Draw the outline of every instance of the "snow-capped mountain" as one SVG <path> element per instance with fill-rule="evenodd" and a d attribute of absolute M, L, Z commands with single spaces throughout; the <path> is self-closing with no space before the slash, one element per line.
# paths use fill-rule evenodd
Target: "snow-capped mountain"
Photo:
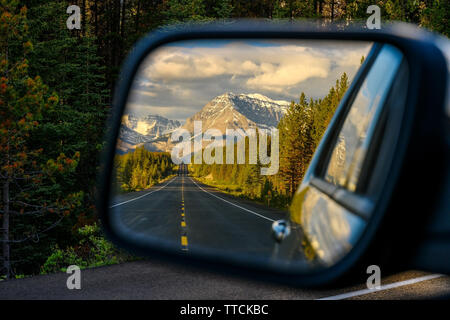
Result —
<path fill-rule="evenodd" d="M 171 120 L 158 115 L 148 115 L 144 117 L 139 117 L 133 114 L 127 114 L 122 117 L 122 120 L 119 136 L 118 150 L 122 152 L 126 152 L 130 149 L 134 149 L 135 147 L 144 143 L 160 139 L 162 137 L 167 136 L 175 129 L 180 127 L 181 123 L 176 120 Z"/>
<path fill-rule="evenodd" d="M 251 94 L 240 94 L 226 93 L 216 97 L 209 102 L 198 112 L 186 120 L 185 124 L 182 127 L 180 122 L 175 120 L 170 120 L 161 116 L 155 115 L 150 115 L 143 117 L 138 117 L 132 114 L 128 114 L 123 117 L 120 131 L 119 142 L 117 148 L 119 152 L 126 152 L 143 144 L 147 150 L 154 151 L 170 151 L 174 145 L 170 140 L 171 133 L 178 128 L 186 129 L 193 134 L 194 130 L 194 121 L 202 121 L 202 132 L 204 132 L 209 129 L 217 129 L 225 134 L 227 129 L 246 129 L 250 128 L 269 129 L 277 126 L 281 118 L 285 115 L 290 104 L 288 101 L 278 100 L 273 100 L 263 95 L 257 93 Z"/>
<path fill-rule="evenodd" d="M 202 130 L 205 131 L 211 128 L 218 129 L 225 133 L 226 129 L 244 129 L 257 127 L 261 129 L 269 129 L 277 126 L 281 118 L 286 114 L 290 103 L 282 100 L 277 101 L 260 94 L 240 94 L 226 93 L 216 97 L 205 105 L 198 113 L 187 119 L 184 128 L 193 133 L 194 121 L 202 121 Z"/>
<path fill-rule="evenodd" d="M 180 122 L 176 120 L 170 120 L 164 117 L 157 115 L 148 115 L 144 117 L 138 117 L 133 114 L 128 114 L 122 117 L 122 125 L 146 137 L 147 140 L 157 138 L 168 133 L 177 128 L 181 126 Z"/>

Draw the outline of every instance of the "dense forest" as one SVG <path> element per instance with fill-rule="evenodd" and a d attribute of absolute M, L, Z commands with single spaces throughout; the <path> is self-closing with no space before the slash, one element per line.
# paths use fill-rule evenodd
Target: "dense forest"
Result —
<path fill-rule="evenodd" d="M 302 91 L 298 102 L 291 102 L 287 113 L 278 124 L 279 136 L 279 173 L 275 175 L 260 175 L 261 164 L 249 164 L 248 157 L 248 147 L 246 147 L 245 164 L 237 164 L 237 160 L 232 164 L 194 164 L 190 166 L 192 174 L 203 182 L 217 187 L 231 194 L 262 202 L 266 205 L 285 209 L 289 204 L 294 194 L 305 173 L 314 152 L 338 105 L 349 85 L 347 76 L 345 72 L 323 99 L 308 99 Z M 249 142 L 246 137 L 246 146 Z"/>
<path fill-rule="evenodd" d="M 382 21 L 397 20 L 412 22 L 449 36 L 450 1 L 432 0 L 244 0 L 70 0 L 0 0 L 0 175 L 2 194 L 0 202 L 2 255 L 1 256 L 0 279 L 40 273 L 51 268 L 49 264 L 62 265 L 85 256 L 77 248 L 96 251 L 96 244 L 89 247 L 79 244 L 95 229 L 86 227 L 96 224 L 95 207 L 95 181 L 99 165 L 98 156 L 104 145 L 105 122 L 109 114 L 116 78 L 123 60 L 134 43 L 147 32 L 167 24 L 186 21 L 207 21 L 242 18 L 289 19 L 316 18 L 325 22 L 363 20 L 367 18 L 366 9 L 368 5 L 378 4 L 382 11 Z M 281 175 L 284 179 L 263 181 L 257 184 L 278 194 L 289 194 L 298 182 L 307 162 L 302 163 L 296 174 L 281 161 Z M 320 101 L 308 101 L 303 98 L 291 106 L 290 115 L 281 125 L 291 131 L 289 118 L 300 117 L 327 119 L 329 113 L 311 114 L 312 105 L 333 106 Z M 81 8 L 81 30 L 67 30 L 67 6 L 76 4 Z M 306 160 L 323 128 L 312 126 L 308 130 L 308 141 L 300 142 L 309 148 L 302 154 L 292 154 Z M 338 99 L 339 86 L 325 99 Z M 288 155 L 290 146 L 281 146 Z"/>
<path fill-rule="evenodd" d="M 138 191 L 146 189 L 159 182 L 171 175 L 174 174 L 176 167 L 173 163 L 169 153 L 153 152 L 147 151 L 143 146 L 137 148 L 132 152 L 122 155 L 117 155 L 115 158 L 115 182 L 113 183 L 117 192 L 125 192 Z"/>

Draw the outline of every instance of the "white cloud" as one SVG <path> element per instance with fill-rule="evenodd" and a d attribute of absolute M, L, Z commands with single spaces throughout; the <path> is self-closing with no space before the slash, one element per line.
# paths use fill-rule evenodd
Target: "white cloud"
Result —
<path fill-rule="evenodd" d="M 328 75 L 330 64 L 329 60 L 316 57 L 299 55 L 297 60 L 284 61 L 277 66 L 272 65 L 260 68 L 262 72 L 250 78 L 246 81 L 246 85 L 250 88 L 258 90 L 259 89 L 263 89 L 277 91 L 281 91 L 287 87 L 291 87 L 312 77 L 326 78 Z"/>
<path fill-rule="evenodd" d="M 162 47 L 148 57 L 140 71 L 135 82 L 129 101 L 155 113 L 179 119 L 195 109 L 199 110 L 209 101 L 216 96 L 228 92 L 242 93 L 255 92 L 266 95 L 276 100 L 296 100 L 303 90 L 308 97 L 323 97 L 343 72 L 347 72 L 351 80 L 360 64 L 361 56 L 366 56 L 370 48 L 370 43 L 350 43 L 323 41 L 278 41 L 266 42 L 267 45 L 255 44 L 255 42 L 235 41 L 215 45 L 211 43 L 200 43 L 197 47 L 193 41 L 188 45 L 170 46 Z"/>
<path fill-rule="evenodd" d="M 325 78 L 329 75 L 332 62 L 339 66 L 358 66 L 362 55 L 368 50 L 364 47 L 356 49 L 341 47 L 337 49 L 324 50 L 323 41 L 317 49 L 312 42 L 302 46 L 290 44 L 275 46 L 252 46 L 242 42 L 236 42 L 228 45 L 214 48 L 208 47 L 187 48 L 183 47 L 166 47 L 153 54 L 140 75 L 154 81 L 168 82 L 173 81 L 207 79 L 222 76 L 229 76 L 230 80 L 236 80 L 237 75 L 245 78 L 242 83 L 247 89 L 258 90 L 266 90 L 279 92 L 314 77 Z"/>

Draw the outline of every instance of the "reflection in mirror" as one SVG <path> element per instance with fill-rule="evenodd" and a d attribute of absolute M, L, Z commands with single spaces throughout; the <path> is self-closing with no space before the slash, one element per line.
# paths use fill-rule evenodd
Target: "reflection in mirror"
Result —
<path fill-rule="evenodd" d="M 367 224 L 365 220 L 347 210 L 322 193 L 313 188 L 308 187 L 295 195 L 290 208 L 290 218 L 294 227 L 292 228 L 294 232 L 292 236 L 288 240 L 283 243 L 280 249 L 280 255 L 286 259 L 293 260 L 298 262 L 303 260 L 310 267 L 314 266 L 318 267 L 331 266 L 346 254 L 356 243 Z"/>
<path fill-rule="evenodd" d="M 381 113 L 384 102 L 402 60 L 402 55 L 399 50 L 389 45 L 384 45 L 354 100 L 348 116 L 344 123 L 333 151 L 331 159 L 327 169 L 326 180 L 330 182 L 347 188 L 352 191 L 356 191 L 356 187 L 362 164 L 377 123 Z"/>
<path fill-rule="evenodd" d="M 135 77 L 122 119 L 115 157 L 110 213 L 114 228 L 126 237 L 190 254 L 194 251 L 246 257 L 308 268 L 333 264 L 354 245 L 366 223 L 313 188 L 303 190 L 301 196 L 294 196 L 315 150 L 339 103 L 373 44 L 358 42 L 271 40 L 197 40 L 171 43 L 152 52 L 144 61 Z"/>

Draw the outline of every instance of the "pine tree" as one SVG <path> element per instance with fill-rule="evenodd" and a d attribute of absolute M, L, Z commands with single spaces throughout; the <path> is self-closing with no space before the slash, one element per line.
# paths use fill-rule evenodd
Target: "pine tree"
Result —
<path fill-rule="evenodd" d="M 27 10 L 24 6 L 19 10 L 18 1 L 11 0 L 2 2 L 2 8 L 0 20 L 0 75 L 0 177 L 2 184 L 2 208 L 0 212 L 2 216 L 2 249 L 3 271 L 8 280 L 13 274 L 10 261 L 11 253 L 11 244 L 18 244 L 36 238 L 58 225 L 80 199 L 77 194 L 62 194 L 58 188 L 60 181 L 74 171 L 78 161 L 79 153 L 74 153 L 74 158 L 67 158 L 64 153 L 60 153 L 56 159 L 49 159 L 43 162 L 43 153 L 44 149 L 31 143 L 31 137 L 41 128 L 41 123 L 49 112 L 58 104 L 58 98 L 56 94 L 52 94 L 39 76 L 30 77 L 29 68 L 27 57 L 33 47 L 28 38 Z M 46 219 L 44 224 L 29 224 L 24 227 L 18 223 L 20 219 L 27 219 L 35 222 L 34 217 L 51 216 Z"/>
<path fill-rule="evenodd" d="M 149 152 L 143 147 L 139 147 L 132 152 L 122 155 L 117 155 L 114 162 L 115 174 L 114 182 L 116 191 L 121 192 L 137 191 L 151 187 L 154 183 L 159 183 L 161 179 L 173 174 L 173 166 L 170 161 L 170 154 L 166 153 L 161 153 Z"/>
<path fill-rule="evenodd" d="M 225 20 L 225 19 L 230 18 L 233 10 L 233 5 L 232 5 L 230 0 L 218 0 L 220 1 L 216 1 L 214 9 L 217 15 L 217 18 Z"/>

